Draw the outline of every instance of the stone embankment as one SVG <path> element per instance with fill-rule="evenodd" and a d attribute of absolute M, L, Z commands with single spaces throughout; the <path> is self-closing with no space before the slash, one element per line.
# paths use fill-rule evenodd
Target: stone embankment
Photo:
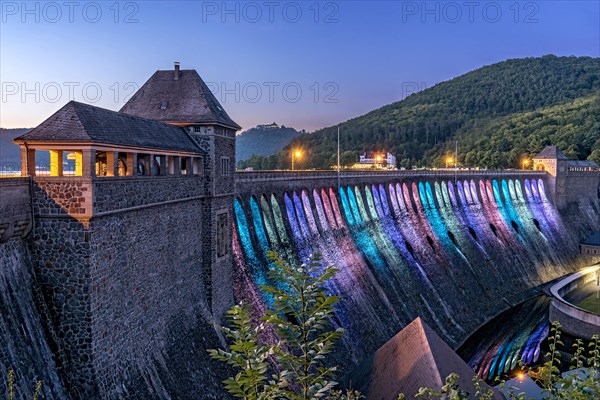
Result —
<path fill-rule="evenodd" d="M 576 337 L 591 339 L 592 335 L 596 334 L 600 334 L 600 315 L 584 310 L 565 300 L 565 296 L 577 289 L 582 287 L 591 282 L 598 280 L 598 274 L 600 274 L 600 266 L 592 266 L 584 269 L 563 279 L 553 286 L 550 291 L 553 297 L 550 307 L 550 320 L 560 322 L 565 332 Z"/>

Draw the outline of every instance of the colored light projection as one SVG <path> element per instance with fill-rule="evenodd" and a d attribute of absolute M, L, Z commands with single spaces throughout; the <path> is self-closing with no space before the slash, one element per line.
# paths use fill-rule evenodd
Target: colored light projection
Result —
<path fill-rule="evenodd" d="M 336 308 L 335 323 L 345 328 L 344 350 L 335 355 L 343 362 L 358 363 L 419 315 L 451 345 L 456 345 L 488 319 L 507 308 L 519 293 L 568 272 L 569 251 L 577 248 L 568 236 L 557 211 L 547 197 L 542 180 L 500 180 L 406 181 L 396 183 L 343 186 L 339 188 L 323 187 L 288 192 L 236 198 L 233 246 L 236 272 L 235 293 L 237 300 L 250 300 L 259 312 L 271 301 L 260 292 L 259 285 L 268 282 L 269 263 L 264 255 L 267 250 L 273 250 L 292 262 L 302 261 L 315 253 L 321 254 L 324 263 L 336 266 L 339 271 L 329 284 L 328 291 L 342 297 Z M 493 357 L 484 354 L 479 362 L 485 364 L 487 378 L 514 367 L 520 357 L 527 361 L 536 359 L 537 341 L 530 342 L 531 336 L 510 337 L 500 345 Z"/>

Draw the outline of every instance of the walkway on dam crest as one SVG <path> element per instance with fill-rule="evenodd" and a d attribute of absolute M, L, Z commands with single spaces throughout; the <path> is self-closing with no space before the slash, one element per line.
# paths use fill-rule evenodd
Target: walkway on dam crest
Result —
<path fill-rule="evenodd" d="M 238 171 L 235 175 L 236 193 L 242 195 L 257 194 L 263 192 L 274 192 L 282 190 L 293 190 L 320 187 L 335 187 L 339 185 L 374 184 L 381 184 L 402 181 L 443 181 L 499 179 L 536 179 L 545 178 L 549 175 L 544 171 L 514 170 L 466 170 L 462 169 L 432 170 L 425 169 L 421 170 L 385 171 L 343 171 L 321 170 L 281 171 Z"/>

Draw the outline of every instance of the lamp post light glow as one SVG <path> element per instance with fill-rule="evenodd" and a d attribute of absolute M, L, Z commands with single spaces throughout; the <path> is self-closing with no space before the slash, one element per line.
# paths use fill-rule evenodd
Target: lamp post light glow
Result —
<path fill-rule="evenodd" d="M 292 171 L 294 171 L 294 166 L 295 158 L 300 158 L 302 154 L 300 150 L 296 150 L 292 152 Z"/>
<path fill-rule="evenodd" d="M 527 167 L 529 164 L 529 160 L 525 159 L 523 161 L 523 168 L 524 170 L 528 168 Z"/>
<path fill-rule="evenodd" d="M 381 155 L 377 155 L 376 157 L 376 161 L 375 168 L 377 168 L 378 164 L 381 164 L 382 158 L 382 156 Z"/>
<path fill-rule="evenodd" d="M 454 161 L 452 157 L 447 157 L 446 162 L 446 168 L 449 168 L 449 165 L 452 164 L 453 160 Z"/>

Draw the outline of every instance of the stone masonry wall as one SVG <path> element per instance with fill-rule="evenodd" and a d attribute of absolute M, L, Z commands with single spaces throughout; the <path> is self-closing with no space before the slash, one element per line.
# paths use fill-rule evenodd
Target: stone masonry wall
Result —
<path fill-rule="evenodd" d="M 92 207 L 91 180 L 80 178 L 35 178 L 33 188 L 33 200 L 36 213 L 47 216 L 52 215 L 72 216 L 77 215 L 84 216 L 91 215 Z"/>
<path fill-rule="evenodd" d="M 577 171 L 569 171 L 565 180 L 566 186 L 565 194 L 567 203 L 572 202 L 576 202 L 583 198 L 598 198 L 598 192 L 600 181 L 600 173 L 595 172 Z"/>
<path fill-rule="evenodd" d="M 231 195 L 226 197 L 213 199 L 209 201 L 204 202 L 205 220 L 210 220 L 214 222 L 205 224 L 206 230 L 203 236 L 205 243 L 203 251 L 204 263 L 204 284 L 207 291 L 209 304 L 213 313 L 217 319 L 223 317 L 225 313 L 233 304 L 233 290 L 232 281 L 233 267 L 231 241 L 232 234 L 231 230 L 233 221 L 233 203 Z M 227 252 L 225 256 L 217 257 L 217 226 L 215 222 L 219 213 L 227 213 L 227 219 Z"/>
<path fill-rule="evenodd" d="M 28 178 L 2 178 L 0 181 L 0 243 L 7 241 L 10 237 L 25 237 L 29 232 L 31 228 L 31 217 L 30 182 Z"/>
<path fill-rule="evenodd" d="M 36 299 L 37 287 L 33 271 L 30 251 L 25 240 L 18 238 L 12 238 L 5 242 L 0 244 L 0 373 L 4 376 L 0 377 L 0 393 L 4 395 L 8 392 L 5 384 L 7 371 L 12 369 L 15 373 L 15 388 L 16 398 L 31 399 L 37 380 L 42 380 L 43 384 L 41 398 L 50 399 L 65 399 L 66 395 L 57 371 L 54 358 L 42 324 L 46 316 L 36 306 Z"/>
<path fill-rule="evenodd" d="M 222 395 L 219 384 L 223 377 L 215 376 L 215 369 L 202 366 L 206 361 L 205 344 L 195 347 L 198 333 L 187 329 L 202 323 L 210 327 L 204 330 L 202 340 L 213 341 L 212 347 L 218 346 L 216 331 L 208 323 L 212 319 L 206 301 L 206 292 L 203 286 L 203 249 L 212 238 L 210 232 L 205 232 L 203 200 L 192 200 L 92 219 L 91 223 L 90 292 L 93 365 L 99 388 L 99 397 L 103 399 L 140 398 L 144 393 L 151 398 L 185 398 L 186 394 L 175 388 L 180 377 L 173 374 L 167 366 L 171 348 L 177 348 L 178 362 L 189 364 L 187 373 L 193 376 L 206 375 L 207 379 L 201 382 L 207 392 L 218 397 Z M 172 334 L 172 330 L 187 332 L 187 336 L 179 337 Z"/>
<path fill-rule="evenodd" d="M 112 178 L 104 177 L 94 180 L 93 196 L 94 200 L 94 214 L 135 207 L 187 198 L 201 196 L 209 194 L 209 179 L 204 176 L 162 176 L 160 177 L 120 177 Z"/>
<path fill-rule="evenodd" d="M 235 136 L 233 131 L 217 127 L 214 135 L 207 136 L 212 158 L 212 167 L 208 172 L 212 180 L 212 192 L 214 196 L 204 203 L 205 218 L 204 223 L 207 230 L 205 236 L 206 244 L 204 248 L 204 283 L 209 296 L 208 300 L 214 315 L 218 318 L 224 315 L 225 311 L 232 305 L 233 299 L 232 274 L 231 235 L 233 216 L 233 196 L 235 192 Z M 221 214 L 226 214 L 226 227 L 227 249 L 226 254 L 220 257 L 217 256 L 218 236 L 217 218 Z M 230 157 L 229 171 L 222 171 L 221 157 Z"/>
<path fill-rule="evenodd" d="M 74 218 L 68 217 L 56 217 L 52 218 L 37 214 L 34 229 L 32 248 L 41 296 L 50 313 L 49 330 L 56 333 L 55 341 L 57 345 L 56 354 L 58 370 L 68 389 L 70 398 L 76 399 L 85 398 L 94 398 L 97 392 L 92 361 L 92 336 L 91 327 L 92 315 L 90 305 L 90 231 Z"/>
<path fill-rule="evenodd" d="M 215 181 L 214 194 L 217 195 L 231 193 L 235 192 L 235 184 L 234 180 L 235 174 L 235 139 L 230 137 L 214 136 L 214 145 L 215 163 L 216 165 L 214 177 Z M 221 156 L 229 157 L 230 161 L 230 173 L 222 176 L 220 168 Z"/>
<path fill-rule="evenodd" d="M 50 330 L 56 333 L 58 369 L 72 399 L 168 398 L 177 393 L 177 398 L 197 398 L 198 391 L 205 391 L 218 399 L 224 396 L 220 382 L 228 375 L 207 360 L 206 349 L 220 346 L 219 335 L 211 325 L 231 304 L 230 254 L 217 260 L 212 252 L 215 248 L 215 215 L 224 210 L 231 216 L 232 196 L 208 197 L 209 176 L 171 177 L 99 178 L 85 182 L 68 178 L 35 182 L 34 208 L 36 221 L 33 246 L 40 291 L 51 315 Z M 94 205 L 93 210 L 71 204 L 81 200 L 79 192 L 87 192 Z M 195 397 L 189 397 L 188 391 L 195 386 Z M 218 291 L 218 296 L 211 296 L 211 287 Z M 195 383 L 191 377 L 207 377 Z M 213 303 L 220 312 L 211 314 Z M 174 372 L 185 368 L 184 377 Z"/>

